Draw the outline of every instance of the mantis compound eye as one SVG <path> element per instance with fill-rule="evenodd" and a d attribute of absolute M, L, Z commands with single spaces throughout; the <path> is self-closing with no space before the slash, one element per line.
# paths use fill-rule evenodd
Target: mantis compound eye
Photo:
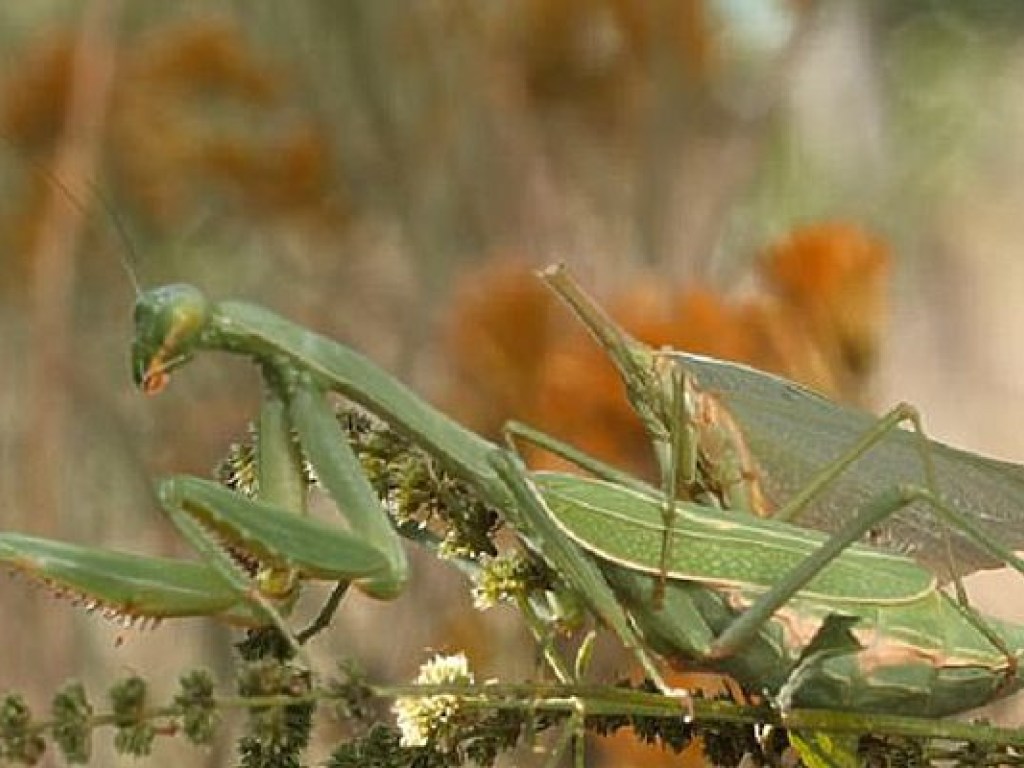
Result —
<path fill-rule="evenodd" d="M 132 369 L 134 382 L 145 394 L 156 394 L 166 385 L 171 371 L 188 361 L 200 333 L 206 325 L 209 317 L 209 304 L 201 292 L 193 286 L 182 284 L 165 286 L 143 293 L 136 303 L 134 316 L 135 338 L 132 348 Z"/>

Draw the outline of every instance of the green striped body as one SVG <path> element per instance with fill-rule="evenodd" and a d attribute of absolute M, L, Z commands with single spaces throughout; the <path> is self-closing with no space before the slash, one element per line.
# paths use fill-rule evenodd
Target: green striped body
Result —
<path fill-rule="evenodd" d="M 932 575 L 909 559 L 861 546 L 851 547 L 771 619 L 748 646 L 726 659 L 707 659 L 707 647 L 752 600 L 825 540 L 824 534 L 733 513 L 679 504 L 669 554 L 667 591 L 662 609 L 652 609 L 662 532 L 662 500 L 607 483 L 545 472 L 536 478 L 550 510 L 563 532 L 598 559 L 606 576 L 651 647 L 680 669 L 710 669 L 731 675 L 748 690 L 766 692 L 788 706 L 939 716 L 979 706 L 1021 687 L 1020 678 L 1007 679 L 1009 660 L 936 586 Z M 803 656 L 829 616 L 855 618 L 849 629 L 855 644 L 845 635 L 819 653 Z M 1024 627 L 985 619 L 1018 659 L 1024 647 Z"/>

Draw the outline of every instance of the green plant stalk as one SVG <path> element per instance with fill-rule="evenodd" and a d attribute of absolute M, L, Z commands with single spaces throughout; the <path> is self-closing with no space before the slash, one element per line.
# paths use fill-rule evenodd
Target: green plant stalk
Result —
<path fill-rule="evenodd" d="M 658 718 L 681 718 L 688 712 L 679 702 L 661 694 L 602 685 L 520 684 L 495 684 L 478 685 L 426 684 L 366 684 L 365 689 L 372 697 L 388 699 L 456 696 L 465 708 L 558 712 L 571 713 L 581 702 L 587 716 L 640 716 Z M 836 734 L 867 734 L 969 742 L 978 745 L 1024 748 L 1024 730 L 955 721 L 888 715 L 866 715 L 830 710 L 795 710 L 782 714 L 767 706 L 750 706 L 698 698 L 693 700 L 694 720 L 699 726 L 716 723 L 766 725 L 796 730 L 811 730 Z M 271 708 L 342 700 L 345 696 L 330 688 L 318 688 L 299 695 L 225 696 L 212 698 L 213 707 L 223 710 Z M 178 704 L 143 709 L 138 716 L 138 722 L 179 717 L 185 712 Z M 93 714 L 86 721 L 92 728 L 115 725 L 118 716 L 111 712 Z M 30 733 L 42 733 L 57 725 L 57 720 L 37 720 L 25 729 Z"/>

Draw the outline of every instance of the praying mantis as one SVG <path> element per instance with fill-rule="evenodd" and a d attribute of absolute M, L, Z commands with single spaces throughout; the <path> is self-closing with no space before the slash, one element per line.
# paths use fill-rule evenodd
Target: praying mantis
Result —
<path fill-rule="evenodd" d="M 746 473 L 743 443 L 727 419 L 679 421 L 696 392 L 675 372 L 672 355 L 636 353 L 618 358 L 638 411 L 649 427 L 665 478 L 662 492 L 579 456 L 597 480 L 562 474 L 531 473 L 515 454 L 465 429 L 358 353 L 256 306 L 238 302 L 211 302 L 192 286 L 170 285 L 144 292 L 136 304 L 132 367 L 135 384 L 154 395 L 199 352 L 218 350 L 250 357 L 261 373 L 265 392 L 257 425 L 259 499 L 247 499 L 216 483 L 189 476 L 159 480 L 156 493 L 167 516 L 203 557 L 201 562 L 175 561 L 101 550 L 12 533 L 0 533 L 0 563 L 71 595 L 87 606 L 133 622 L 209 614 L 240 625 L 276 625 L 298 645 L 285 617 L 304 578 L 351 583 L 373 598 L 388 599 L 400 593 L 409 576 L 404 551 L 338 422 L 327 394 L 341 394 L 399 431 L 497 511 L 556 575 L 556 589 L 575 595 L 631 651 L 660 690 L 675 696 L 656 659 L 729 673 L 750 691 L 765 692 L 783 707 L 837 708 L 866 713 L 910 712 L 931 718 L 976 707 L 1023 686 L 1016 669 L 1024 649 L 1024 627 L 979 616 L 941 591 L 933 574 L 906 557 L 862 546 L 856 542 L 901 509 L 921 505 L 982 552 L 984 560 L 1005 562 L 1024 574 L 1024 564 L 934 488 L 895 484 L 854 509 L 833 536 L 786 523 L 807 508 L 864 449 L 858 444 L 792 498 L 771 521 L 748 515 L 733 498 L 756 498 L 756 485 Z M 306 516 L 306 461 L 348 522 L 345 530 Z M 257 561 L 255 569 L 239 566 L 238 551 Z M 724 430 L 724 439 L 711 440 L 714 429 Z"/>

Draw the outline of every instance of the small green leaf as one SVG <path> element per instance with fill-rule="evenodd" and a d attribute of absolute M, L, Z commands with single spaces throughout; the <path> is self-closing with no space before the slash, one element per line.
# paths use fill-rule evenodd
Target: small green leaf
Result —
<path fill-rule="evenodd" d="M 856 736 L 840 735 L 823 732 L 799 732 L 791 731 L 788 738 L 807 768 L 859 768 L 861 764 L 858 755 L 858 746 L 859 740 Z"/>

